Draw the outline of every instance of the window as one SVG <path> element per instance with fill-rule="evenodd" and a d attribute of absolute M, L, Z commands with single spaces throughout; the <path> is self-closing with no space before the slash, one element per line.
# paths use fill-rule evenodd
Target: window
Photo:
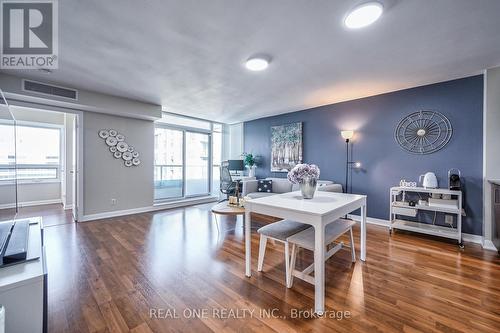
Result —
<path fill-rule="evenodd" d="M 163 118 L 156 122 L 155 135 L 155 153 L 154 184 L 155 200 L 157 201 L 188 197 L 202 196 L 217 192 L 219 187 L 219 179 L 218 175 L 222 150 L 221 146 L 222 134 L 222 125 L 207 121 L 168 114 L 164 114 Z"/>
<path fill-rule="evenodd" d="M 17 170 L 17 179 L 23 181 L 36 181 L 59 180 L 61 160 L 61 128 L 40 124 L 32 125 L 16 124 L 16 151 L 14 151 L 13 137 L 14 127 L 12 124 L 0 124 L 0 181 L 11 181 L 15 179 Z"/>

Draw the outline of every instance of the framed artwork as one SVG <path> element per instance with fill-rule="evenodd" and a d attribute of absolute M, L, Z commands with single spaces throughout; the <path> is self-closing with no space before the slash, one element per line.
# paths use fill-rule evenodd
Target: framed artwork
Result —
<path fill-rule="evenodd" d="M 302 163 L 302 122 L 295 123 L 271 127 L 271 172 L 287 172 L 297 164 Z"/>

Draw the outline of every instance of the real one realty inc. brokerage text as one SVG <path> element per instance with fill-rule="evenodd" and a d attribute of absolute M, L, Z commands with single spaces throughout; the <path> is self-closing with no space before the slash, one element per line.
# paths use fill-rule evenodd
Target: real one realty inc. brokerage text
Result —
<path fill-rule="evenodd" d="M 300 309 L 292 308 L 288 314 L 283 314 L 278 308 L 260 309 L 243 309 L 221 308 L 185 308 L 181 310 L 164 308 L 151 308 L 149 311 L 149 317 L 153 319 L 178 319 L 182 318 L 191 319 L 234 319 L 257 318 L 301 319 L 308 318 L 327 318 L 339 320 L 347 319 L 351 318 L 351 311 L 326 311 L 321 314 L 316 314 L 313 309 Z"/>

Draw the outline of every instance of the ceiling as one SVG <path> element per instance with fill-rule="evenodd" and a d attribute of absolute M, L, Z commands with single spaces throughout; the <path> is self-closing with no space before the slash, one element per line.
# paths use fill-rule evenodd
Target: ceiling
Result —
<path fill-rule="evenodd" d="M 373 26 L 358 30 L 346 30 L 342 24 L 343 17 L 358 1 L 336 0 L 210 0 L 140 0 L 65 0 L 59 2 L 59 69 L 50 74 L 34 71 L 4 71 L 7 73 L 140 100 L 162 105 L 167 111 L 231 123 L 323 105 L 480 73 L 482 69 L 500 65 L 500 0 L 384 0 L 385 13 Z M 249 72 L 243 65 L 246 59 L 257 52 L 272 55 L 270 67 L 265 72 Z"/>

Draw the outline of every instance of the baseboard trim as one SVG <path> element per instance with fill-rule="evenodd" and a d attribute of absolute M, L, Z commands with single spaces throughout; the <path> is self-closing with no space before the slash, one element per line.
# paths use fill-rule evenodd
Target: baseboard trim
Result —
<path fill-rule="evenodd" d="M 73 209 L 73 205 L 65 205 L 64 208 L 64 210 L 69 210 Z"/>
<path fill-rule="evenodd" d="M 375 218 L 367 217 L 367 223 L 376 225 L 383 226 L 388 228 L 389 226 L 389 221 L 387 220 Z M 359 222 L 361 219 L 362 218 L 358 215 L 348 214 L 348 218 L 350 218 L 355 221 Z"/>
<path fill-rule="evenodd" d="M 484 240 L 482 244 L 483 249 L 485 249 L 494 251 L 498 251 L 494 244 L 491 240 Z"/>
<path fill-rule="evenodd" d="M 491 245 L 496 251 L 496 249 L 493 245 L 493 243 L 489 244 L 488 243 L 488 247 L 485 246 L 486 241 L 483 241 L 483 237 L 481 235 L 477 235 L 465 233 L 462 233 L 462 237 L 463 241 L 472 243 L 479 244 L 484 248 L 482 249 L 491 250 Z M 367 223 L 382 226 L 388 228 L 390 224 L 389 220 L 367 217 Z M 347 216 L 355 221 L 359 222 L 361 218 L 360 217 L 359 215 L 354 215 L 350 214 Z"/>
<path fill-rule="evenodd" d="M 23 207 L 37 206 L 41 205 L 58 204 L 62 204 L 62 200 L 60 199 L 52 199 L 48 200 L 44 200 L 34 201 L 22 202 L 18 203 L 18 207 L 22 208 Z M 6 209 L 15 208 L 15 203 L 12 203 L 8 204 L 0 204 L 0 209 Z"/>
<path fill-rule="evenodd" d="M 136 214 L 148 212 L 164 210 L 194 205 L 212 202 L 218 201 L 216 197 L 203 197 L 202 198 L 188 199 L 170 202 L 154 204 L 153 206 L 149 206 L 123 210 L 114 211 L 92 214 L 85 215 L 77 222 L 87 222 L 102 219 Z"/>

